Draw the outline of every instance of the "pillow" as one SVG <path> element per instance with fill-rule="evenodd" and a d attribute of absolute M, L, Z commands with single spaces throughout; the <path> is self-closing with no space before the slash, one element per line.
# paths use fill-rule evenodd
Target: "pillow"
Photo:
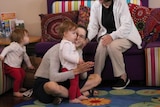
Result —
<path fill-rule="evenodd" d="M 160 39 L 159 37 L 160 31 L 160 8 L 154 8 L 156 9 L 152 9 L 150 16 L 148 17 L 144 31 L 144 35 L 147 36 L 149 36 L 152 31 L 153 34 L 149 41 L 147 42 L 152 42 L 158 40 L 156 39 Z"/>
<path fill-rule="evenodd" d="M 90 8 L 89 7 L 80 5 L 78 19 L 78 23 L 76 24 L 81 25 L 83 25 L 81 26 L 87 27 L 89 22 L 90 10 Z"/>
<path fill-rule="evenodd" d="M 144 34 L 143 29 L 144 31 L 146 21 L 150 14 L 151 9 L 146 7 L 134 4 L 130 3 L 127 5 L 129 5 L 129 9 L 134 22 L 140 34 L 142 39 L 144 38 Z"/>
<path fill-rule="evenodd" d="M 59 13 L 53 14 L 42 14 L 40 15 L 41 19 L 41 23 L 42 35 L 42 41 L 60 41 L 61 39 L 61 38 L 58 33 L 58 27 L 61 23 L 62 21 L 66 20 L 70 20 L 76 23 L 78 18 L 78 11 L 70 11 L 68 12 Z"/>

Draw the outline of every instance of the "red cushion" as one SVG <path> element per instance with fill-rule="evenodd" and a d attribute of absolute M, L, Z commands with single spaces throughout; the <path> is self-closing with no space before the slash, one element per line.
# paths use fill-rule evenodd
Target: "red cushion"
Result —
<path fill-rule="evenodd" d="M 153 35 L 149 42 L 152 42 L 157 40 L 159 36 L 160 32 L 160 8 L 154 8 L 156 9 L 152 9 L 150 16 L 148 17 L 144 31 L 144 35 L 147 36 L 152 32 L 153 32 Z"/>
<path fill-rule="evenodd" d="M 140 34 L 142 39 L 144 38 L 144 36 L 143 29 L 144 31 L 146 21 L 150 14 L 151 9 L 147 7 L 142 6 L 130 3 L 127 5 L 129 5 L 129 9 L 131 13 L 131 15 L 136 26 L 136 27 L 138 30 Z"/>
<path fill-rule="evenodd" d="M 52 14 L 43 14 L 39 16 L 41 16 L 41 20 L 42 36 L 42 41 L 59 41 L 61 38 L 58 33 L 58 27 L 62 21 L 67 20 L 71 20 L 76 23 L 78 18 L 78 11 L 71 11 L 69 12 L 60 13 Z"/>
<path fill-rule="evenodd" d="M 90 10 L 90 8 L 86 6 L 82 6 L 81 4 L 79 11 L 78 21 L 78 25 L 84 25 L 82 26 L 87 27 L 89 22 Z"/>

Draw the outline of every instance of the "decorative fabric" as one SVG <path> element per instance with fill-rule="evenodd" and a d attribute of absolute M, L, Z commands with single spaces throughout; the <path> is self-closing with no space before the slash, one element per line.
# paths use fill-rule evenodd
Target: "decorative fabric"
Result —
<path fill-rule="evenodd" d="M 66 20 L 70 20 L 76 23 L 77 23 L 78 17 L 78 11 L 71 11 L 69 12 L 60 13 L 54 14 L 43 14 L 39 16 L 41 16 L 41 20 L 42 36 L 42 41 L 55 41 L 55 40 L 57 41 L 61 39 L 61 38 L 58 33 L 58 27 L 62 21 Z"/>
<path fill-rule="evenodd" d="M 144 38 L 144 32 L 143 31 L 145 27 L 146 21 L 148 18 L 150 14 L 151 10 L 151 9 L 146 7 L 134 4 L 129 3 L 128 6 L 129 4 L 129 9 L 131 13 L 131 15 L 136 26 L 140 34 L 142 39 Z"/>
<path fill-rule="evenodd" d="M 121 90 L 113 90 L 109 91 L 110 94 L 115 95 L 131 95 L 135 93 L 135 91 L 131 89 L 123 89 Z"/>
<path fill-rule="evenodd" d="M 146 57 L 145 55 L 146 59 L 146 85 L 149 86 L 160 86 L 160 47 L 155 47 L 151 48 L 146 48 L 145 51 Z"/>
<path fill-rule="evenodd" d="M 83 100 L 82 103 L 83 105 L 90 106 L 99 106 L 109 104 L 111 103 L 111 100 L 109 99 L 104 98 L 100 98 L 96 97 L 97 98 L 90 98 L 86 100 Z"/>
<path fill-rule="evenodd" d="M 81 4 L 83 6 L 91 7 L 91 6 L 95 0 L 47 0 L 47 3 L 48 13 L 57 13 L 71 11 L 75 10 L 79 10 Z M 127 3 L 131 3 L 135 4 L 140 5 L 148 6 L 148 0 L 126 0 Z"/>
<path fill-rule="evenodd" d="M 47 0 L 47 5 L 48 13 L 55 13 L 51 15 L 49 14 L 41 15 L 41 19 L 42 37 L 42 41 L 58 41 L 62 38 L 57 34 L 58 26 L 64 19 L 70 19 L 77 23 L 82 25 L 87 26 L 89 21 L 90 9 L 91 6 L 95 0 Z M 134 3 L 129 5 L 132 12 L 132 16 L 134 17 L 134 21 L 138 27 L 138 29 L 143 38 L 144 37 L 143 32 L 145 22 L 147 18 L 146 14 L 148 15 L 150 9 L 146 7 L 140 6 L 139 5 L 142 5 L 148 3 L 148 0 L 126 0 L 127 3 Z M 76 13 L 72 12 L 74 11 L 77 11 Z M 79 11 L 79 16 L 78 14 L 78 9 Z M 136 3 L 137 5 L 135 5 Z M 72 14 L 73 13 L 75 14 Z"/>
<path fill-rule="evenodd" d="M 136 4 L 138 5 L 142 5 L 141 0 L 126 0 L 128 4 L 129 3 Z"/>
<path fill-rule="evenodd" d="M 71 0 L 64 0 L 66 1 L 62 0 L 64 1 L 58 1 L 52 2 L 54 3 L 50 5 L 52 5 L 51 8 L 52 6 L 52 11 L 51 9 L 52 13 L 68 12 L 67 11 L 79 10 L 81 4 L 83 6 L 91 7 L 91 4 L 96 0 L 73 0 L 75 1 Z"/>
<path fill-rule="evenodd" d="M 81 4 L 79 11 L 78 21 L 78 25 L 82 25 L 86 27 L 88 26 L 90 13 L 90 8 L 86 6 L 82 6 Z"/>
<path fill-rule="evenodd" d="M 142 89 L 137 91 L 136 90 L 136 94 L 146 96 L 150 96 L 159 95 L 160 94 L 160 90 L 152 89 Z"/>
<path fill-rule="evenodd" d="M 150 40 L 148 41 L 151 42 L 155 41 L 159 38 L 160 28 L 160 8 L 154 8 L 156 9 L 152 9 L 151 13 L 147 20 L 144 31 L 144 35 L 146 36 L 150 35 L 151 31 L 153 34 Z"/>

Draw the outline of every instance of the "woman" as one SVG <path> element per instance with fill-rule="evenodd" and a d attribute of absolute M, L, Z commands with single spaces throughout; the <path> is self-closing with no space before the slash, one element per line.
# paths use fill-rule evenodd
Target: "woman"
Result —
<path fill-rule="evenodd" d="M 74 69 L 66 72 L 59 72 L 60 66 L 59 49 L 59 45 L 61 44 L 56 44 L 47 51 L 45 55 L 44 55 L 41 63 L 35 74 L 35 83 L 33 91 L 34 96 L 40 101 L 44 103 L 49 103 L 54 102 L 54 104 L 58 104 L 62 101 L 60 97 L 68 98 L 68 89 L 69 85 L 67 83 L 69 82 L 65 81 L 72 78 L 74 78 L 75 75 L 80 74 L 87 73 L 87 71 L 90 71 L 94 65 L 94 63 L 92 62 L 86 62 L 77 66 L 78 67 Z M 92 74 L 85 78 L 81 78 L 84 80 L 80 80 L 80 90 L 82 94 L 87 96 L 89 94 L 88 91 L 89 90 L 95 87 L 99 84 L 100 84 L 101 80 L 100 76 L 96 74 Z M 76 47 L 81 48 L 83 48 L 85 45 L 86 33 L 87 33 L 84 27 L 79 26 L 77 29 L 77 35 Z M 91 93 L 94 94 L 94 93 L 95 92 Z"/>
<path fill-rule="evenodd" d="M 139 49 L 141 48 L 141 43 L 142 41 L 139 33 L 134 24 L 130 14 L 126 0 L 99 0 L 95 1 L 91 8 L 90 19 L 90 21 L 88 27 L 88 41 L 92 40 L 97 34 L 97 39 L 99 42 L 99 44 L 96 51 L 95 60 L 95 65 L 94 67 L 95 73 L 101 75 L 101 73 L 104 67 L 106 57 L 109 55 L 110 58 L 112 63 L 114 74 L 115 77 L 119 77 L 117 78 L 117 82 L 113 87 L 113 89 L 122 89 L 126 87 L 129 83 L 130 81 L 125 70 L 125 65 L 123 56 L 123 52 L 127 51 L 134 44 L 132 43 L 136 44 Z"/>

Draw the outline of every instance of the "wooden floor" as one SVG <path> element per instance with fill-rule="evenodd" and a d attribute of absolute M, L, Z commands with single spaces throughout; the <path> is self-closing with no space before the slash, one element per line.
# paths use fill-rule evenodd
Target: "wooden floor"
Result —
<path fill-rule="evenodd" d="M 0 107 L 13 107 L 18 104 L 25 101 L 32 99 L 27 97 L 20 98 L 14 97 L 12 93 L 12 90 L 10 90 L 4 94 L 0 95 Z"/>

